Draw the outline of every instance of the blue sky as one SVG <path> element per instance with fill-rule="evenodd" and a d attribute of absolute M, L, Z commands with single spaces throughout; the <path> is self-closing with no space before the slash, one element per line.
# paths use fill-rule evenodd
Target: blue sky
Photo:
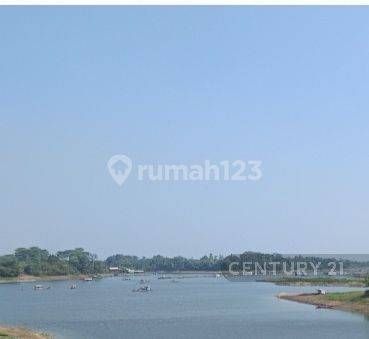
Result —
<path fill-rule="evenodd" d="M 0 208 L 1 252 L 5 253 L 17 247 L 36 245 L 53 251 L 81 246 L 102 256 L 118 253 L 150 256 L 154 254 L 195 256 L 255 250 L 271 252 L 350 253 L 366 252 L 369 233 L 368 193 L 369 85 L 369 9 L 364 7 L 154 7 L 1 7 L 0 12 Z M 130 177 L 120 189 L 107 173 L 106 164 L 111 156 L 118 153 L 127 154 L 135 163 L 202 163 L 206 158 L 215 163 L 227 159 L 262 159 L 263 179 L 257 182 L 160 182 L 138 181 Z"/>

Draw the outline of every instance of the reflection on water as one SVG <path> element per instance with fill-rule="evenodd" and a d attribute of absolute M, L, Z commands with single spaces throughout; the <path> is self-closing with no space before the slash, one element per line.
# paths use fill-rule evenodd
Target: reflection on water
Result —
<path fill-rule="evenodd" d="M 202 277 L 191 279 L 178 279 L 176 284 L 169 279 L 159 279 L 154 276 L 147 278 L 153 291 L 142 293 L 131 292 L 140 285 L 140 276 L 125 281 L 120 277 L 110 278 L 89 282 L 77 282 L 78 288 L 71 290 L 70 286 L 73 282 L 52 282 L 43 284 L 52 288 L 45 290 L 32 290 L 33 283 L 0 285 L 0 323 L 20 325 L 56 334 L 56 338 L 165 338 L 310 338 L 369 338 L 369 323 L 365 317 L 345 312 L 332 310 L 317 310 L 312 306 L 280 300 L 275 297 L 279 292 L 298 292 L 315 290 L 315 287 L 290 287 L 258 282 L 244 283 L 232 283 L 223 278 Z M 348 290 L 348 288 L 324 288 L 329 291 Z"/>

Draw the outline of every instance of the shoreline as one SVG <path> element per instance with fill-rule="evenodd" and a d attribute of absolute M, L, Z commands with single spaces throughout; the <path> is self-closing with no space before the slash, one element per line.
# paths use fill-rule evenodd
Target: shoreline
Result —
<path fill-rule="evenodd" d="M 327 282 L 323 283 L 315 282 L 305 282 L 301 281 L 297 282 L 277 282 L 269 281 L 276 285 L 281 286 L 313 286 L 336 287 L 349 287 L 360 288 L 365 287 L 364 283 L 357 282 L 353 283 L 343 282 Z"/>
<path fill-rule="evenodd" d="M 366 291 L 342 292 L 333 292 L 324 294 L 310 293 L 295 294 L 283 293 L 279 293 L 276 298 L 312 305 L 317 307 L 315 308 L 322 308 L 333 309 L 352 312 L 360 314 L 365 316 L 369 316 L 369 294 L 368 290 Z"/>
<path fill-rule="evenodd" d="M 275 285 L 282 286 L 321 286 L 330 287 L 328 286 L 335 287 L 352 287 L 359 288 L 366 287 L 364 279 L 356 278 L 347 278 L 343 279 L 325 278 L 286 278 L 281 280 L 273 279 L 265 279 L 261 281 L 263 282 L 274 283 Z"/>
<path fill-rule="evenodd" d="M 6 326 L 0 325 L 0 337 L 3 338 L 7 338 L 28 339 L 50 339 L 53 337 L 49 334 L 47 334 L 33 331 L 29 329 L 21 327 L 13 326 Z"/>
<path fill-rule="evenodd" d="M 47 282 L 48 281 L 56 281 L 77 280 L 82 280 L 87 277 L 89 277 L 89 275 L 72 275 L 50 276 L 40 276 L 22 275 L 22 276 L 11 278 L 1 278 L 0 280 L 0 284 L 17 283 L 43 282 L 43 281 Z M 105 277 L 112 276 L 111 274 L 101 274 L 100 277 Z"/>

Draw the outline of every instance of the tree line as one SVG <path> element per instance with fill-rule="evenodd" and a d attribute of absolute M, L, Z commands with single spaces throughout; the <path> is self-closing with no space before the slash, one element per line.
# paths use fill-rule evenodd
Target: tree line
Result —
<path fill-rule="evenodd" d="M 19 248 L 15 250 L 14 254 L 0 256 L 0 277 L 16 277 L 21 274 L 25 274 L 37 276 L 46 275 L 63 275 L 86 274 L 90 274 L 103 273 L 105 270 L 105 265 L 104 261 L 97 260 L 97 256 L 86 251 L 82 248 L 77 248 L 72 250 L 60 251 L 55 254 L 51 254 L 47 250 L 36 247 L 32 247 L 28 248 Z"/>
<path fill-rule="evenodd" d="M 170 258 L 159 255 L 149 258 L 118 254 L 109 257 L 105 260 L 98 260 L 97 255 L 90 253 L 82 248 L 78 248 L 71 250 L 59 251 L 54 254 L 45 249 L 41 249 L 37 247 L 32 247 L 28 248 L 18 248 L 11 254 L 0 256 L 0 277 L 16 277 L 22 274 L 37 276 L 57 275 L 99 274 L 109 272 L 109 267 L 118 267 L 123 271 L 126 269 L 133 269 L 147 271 L 167 271 L 190 270 L 198 271 L 201 270 L 207 271 L 216 270 L 220 270 L 220 261 L 224 258 L 211 255 L 205 256 L 199 259 L 189 259 L 179 256 Z"/>
<path fill-rule="evenodd" d="M 255 252 L 245 252 L 240 255 L 217 256 L 212 254 L 206 255 L 198 259 L 190 258 L 186 258 L 181 256 L 167 257 L 160 255 L 156 255 L 150 258 L 119 254 L 110 256 L 105 260 L 99 260 L 97 256 L 81 248 L 77 248 L 71 250 L 59 251 L 54 254 L 46 250 L 35 247 L 28 248 L 19 248 L 15 250 L 13 254 L 0 256 L 0 277 L 16 277 L 21 274 L 25 274 L 37 276 L 48 275 L 66 275 L 89 274 L 99 274 L 109 272 L 109 267 L 117 267 L 122 271 L 129 269 L 141 270 L 149 272 L 158 272 L 163 271 L 167 272 L 180 271 L 227 271 L 231 262 L 239 262 L 238 269 L 242 270 L 242 262 L 258 262 L 262 267 L 264 263 L 268 263 L 268 270 L 271 262 L 284 261 L 288 264 L 298 261 L 307 261 L 316 263 L 321 262 L 321 269 L 328 269 L 330 262 L 334 261 L 338 262 L 337 259 L 328 258 L 293 256 L 295 257 L 284 257 L 279 254 L 267 254 Z M 361 263 L 354 261 L 344 260 L 344 269 L 356 269 L 362 267 L 369 268 L 369 262 Z"/>

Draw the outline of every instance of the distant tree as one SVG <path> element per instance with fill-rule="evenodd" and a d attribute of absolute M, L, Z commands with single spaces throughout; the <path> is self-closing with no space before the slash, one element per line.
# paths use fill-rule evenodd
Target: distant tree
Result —
<path fill-rule="evenodd" d="M 6 255 L 0 257 L 0 276 L 3 277 L 15 277 L 19 275 L 21 271 L 20 267 L 15 256 L 13 255 Z"/>
<path fill-rule="evenodd" d="M 364 279 L 364 283 L 366 287 L 369 287 L 369 274 L 367 274 Z"/>

